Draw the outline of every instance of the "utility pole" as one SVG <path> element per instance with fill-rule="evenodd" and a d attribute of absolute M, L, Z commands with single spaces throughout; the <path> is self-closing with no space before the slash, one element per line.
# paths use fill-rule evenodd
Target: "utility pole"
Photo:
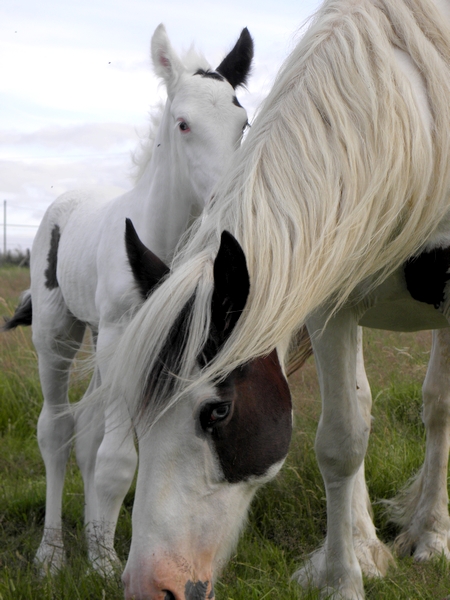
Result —
<path fill-rule="evenodd" d="M 6 259 L 7 239 L 7 200 L 4 200 L 4 222 L 3 227 L 4 231 L 3 240 L 3 255 L 4 259 Z"/>

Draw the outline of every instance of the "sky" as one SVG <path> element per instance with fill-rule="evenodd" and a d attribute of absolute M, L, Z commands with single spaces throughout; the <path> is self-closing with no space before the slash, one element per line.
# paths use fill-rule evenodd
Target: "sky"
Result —
<path fill-rule="evenodd" d="M 251 117 L 270 89 L 279 68 L 298 40 L 300 27 L 319 5 L 319 0 L 229 0 L 218 2 L 194 0 L 49 0 L 2 0 L 0 6 L 0 253 L 4 243 L 4 203 L 6 199 L 6 234 L 7 250 L 25 250 L 30 247 L 38 226 L 47 207 L 64 191 L 91 186 L 116 186 L 126 191 L 133 187 L 131 153 L 149 127 L 149 113 L 164 95 L 164 89 L 153 73 L 149 52 L 151 36 L 160 22 L 164 23 L 172 46 L 181 55 L 193 42 L 215 68 L 233 46 L 243 27 L 247 26 L 255 42 L 255 58 L 252 74 L 246 90 L 240 89 L 237 96 Z"/>

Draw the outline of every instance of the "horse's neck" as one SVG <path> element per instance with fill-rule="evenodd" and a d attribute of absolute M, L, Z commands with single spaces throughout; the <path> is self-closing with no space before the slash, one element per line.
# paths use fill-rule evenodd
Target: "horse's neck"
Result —
<path fill-rule="evenodd" d="M 139 205 L 139 211 L 142 222 L 136 224 L 141 240 L 164 260 L 170 259 L 179 240 L 189 224 L 193 216 L 197 216 L 203 207 L 203 200 L 196 194 L 189 178 L 187 166 L 180 160 L 180 155 L 177 151 L 175 137 L 178 133 L 174 127 L 173 121 L 170 116 L 170 104 L 168 100 L 166 105 L 156 138 L 152 158 L 134 190 L 136 201 Z"/>

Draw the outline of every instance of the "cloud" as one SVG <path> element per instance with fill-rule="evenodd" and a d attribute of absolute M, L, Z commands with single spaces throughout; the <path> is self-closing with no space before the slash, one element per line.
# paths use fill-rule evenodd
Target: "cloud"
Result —
<path fill-rule="evenodd" d="M 132 123 L 145 113 L 147 107 L 156 101 L 158 84 L 149 66 L 145 66 L 141 56 L 127 56 L 117 59 L 103 49 L 55 47 L 43 45 L 35 48 L 31 46 L 19 46 L 3 43 L 4 56 L 12 56 L 15 60 L 2 62 L 2 76 L 0 80 L 0 93 L 2 97 L 2 105 L 10 108 L 9 112 L 0 114 L 0 127 L 5 128 L 12 122 L 14 127 L 23 128 L 19 115 L 14 116 L 14 109 L 17 104 L 25 111 L 34 115 L 41 115 L 42 121 L 52 122 L 107 121 L 116 120 Z"/>
<path fill-rule="evenodd" d="M 128 154 L 99 156 L 87 159 L 47 159 L 27 161 L 12 161 L 0 160 L 0 195 L 11 202 L 16 202 L 22 206 L 26 204 L 30 211 L 30 218 L 41 218 L 46 207 L 60 194 L 72 189 L 96 186 L 116 186 L 127 189 L 131 187 L 131 182 L 127 175 L 131 168 L 131 161 Z"/>
<path fill-rule="evenodd" d="M 34 153 L 33 149 L 39 148 L 41 153 L 49 150 L 75 153 L 79 150 L 97 152 L 104 152 L 119 149 L 126 150 L 136 145 L 138 137 L 135 126 L 120 123 L 83 123 L 83 124 L 63 126 L 59 124 L 41 128 L 31 132 L 15 130 L 4 131 L 0 132 L 0 141 L 3 148 L 0 152 L 0 156 L 8 157 L 5 153 L 10 153 L 16 151 L 22 154 L 23 150 L 29 153 Z"/>
<path fill-rule="evenodd" d="M 110 0 L 106 11 L 104 0 L 80 0 L 71 3 L 52 0 L 6 0 L 2 6 L 2 33 L 0 48 L 3 57 L 0 82 L 0 192 L 7 201 L 11 217 L 32 226 L 39 222 L 45 209 L 59 194 L 72 188 L 108 184 L 130 188 L 128 176 L 131 168 L 129 153 L 138 144 L 137 127 L 141 133 L 146 129 L 147 113 L 165 91 L 153 73 L 149 56 L 150 39 L 157 25 L 163 21 L 174 49 L 180 54 L 194 42 L 212 65 L 217 65 L 234 44 L 242 28 L 247 25 L 255 41 L 255 64 L 248 90 L 238 90 L 238 97 L 251 118 L 271 87 L 276 73 L 295 42 L 295 33 L 307 15 L 314 11 L 320 0 L 284 0 L 281 5 L 269 0 L 231 0 L 227 2 L 205 4 L 204 0 L 168 0 L 164 4 L 157 0 Z M 29 245 L 34 229 L 28 232 L 8 231 L 8 246 Z"/>
<path fill-rule="evenodd" d="M 112 154 L 82 159 L 61 158 L 24 160 L 0 160 L 0 197 L 7 200 L 8 215 L 7 223 L 24 226 L 8 228 L 8 249 L 30 247 L 36 230 L 35 226 L 39 224 L 48 206 L 62 193 L 75 189 L 93 187 L 110 188 L 114 186 L 124 191 L 131 188 L 131 182 L 128 176 L 131 170 L 131 161 L 129 153 Z"/>

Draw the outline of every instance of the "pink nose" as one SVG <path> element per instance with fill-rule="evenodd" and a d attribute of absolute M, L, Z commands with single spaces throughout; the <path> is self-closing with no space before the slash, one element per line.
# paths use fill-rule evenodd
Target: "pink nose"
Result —
<path fill-rule="evenodd" d="M 158 590 L 155 588 L 151 589 L 151 585 L 145 590 L 140 589 L 139 591 L 128 588 L 125 585 L 125 599 L 128 600 L 214 600 L 215 597 L 213 589 L 210 587 L 209 582 L 187 582 L 184 592 L 177 593 L 167 589 Z"/>
<path fill-rule="evenodd" d="M 212 583 L 210 579 L 193 581 L 187 573 L 174 572 L 170 573 L 166 573 L 164 577 L 146 577 L 144 573 L 131 572 L 127 568 L 122 577 L 125 590 L 125 600 L 214 600 L 215 596 Z"/>

